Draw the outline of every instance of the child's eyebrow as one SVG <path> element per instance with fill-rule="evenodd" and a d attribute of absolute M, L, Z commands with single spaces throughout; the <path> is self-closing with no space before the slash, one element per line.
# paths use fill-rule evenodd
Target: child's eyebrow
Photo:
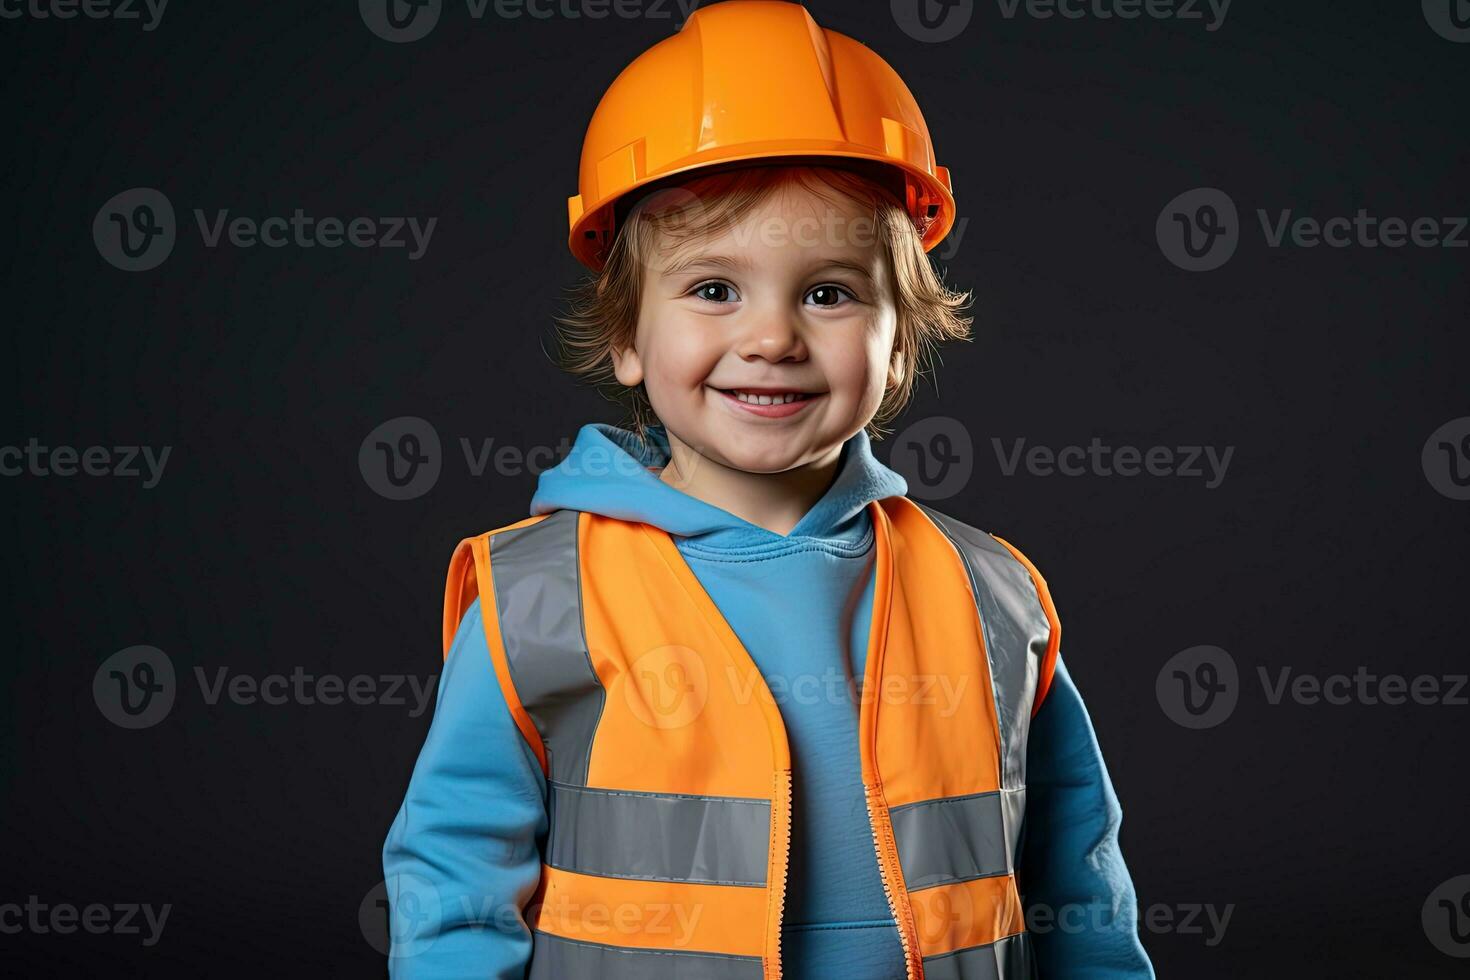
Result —
<path fill-rule="evenodd" d="M 752 265 L 750 259 L 746 256 L 735 257 L 720 255 L 695 254 L 674 261 L 662 273 L 666 276 L 675 276 L 693 269 L 706 267 L 748 271 Z"/>
<path fill-rule="evenodd" d="M 854 272 L 871 282 L 876 280 L 871 270 L 866 264 L 853 261 L 837 260 L 831 260 L 821 264 L 817 269 L 824 270 L 833 268 L 846 269 Z"/>

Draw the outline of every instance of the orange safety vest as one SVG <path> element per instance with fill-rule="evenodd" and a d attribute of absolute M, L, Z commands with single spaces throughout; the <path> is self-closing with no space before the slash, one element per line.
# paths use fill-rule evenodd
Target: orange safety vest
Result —
<path fill-rule="evenodd" d="M 594 977 L 604 980 L 775 980 L 781 976 L 780 942 L 791 833 L 791 761 L 782 716 L 758 668 L 665 532 L 650 526 L 564 509 L 464 540 L 450 562 L 443 629 L 446 656 L 465 609 L 478 597 L 493 667 L 512 715 L 547 776 L 549 829 L 539 885 L 523 914 L 534 935 L 529 980 Z M 1034 966 L 1015 876 L 1024 811 L 1026 742 L 1031 718 L 1049 686 L 1061 631 L 1044 581 L 1025 557 L 1005 542 L 896 496 L 869 505 L 876 541 L 876 579 L 859 726 L 861 773 L 883 888 L 902 940 L 909 980 L 1011 980 L 1033 976 Z"/>

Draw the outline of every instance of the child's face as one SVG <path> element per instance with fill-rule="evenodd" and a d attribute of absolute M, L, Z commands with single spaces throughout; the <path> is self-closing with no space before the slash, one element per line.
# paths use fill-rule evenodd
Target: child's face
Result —
<path fill-rule="evenodd" d="M 831 204 L 797 184 L 788 184 L 751 210 L 740 224 L 715 237 L 696 238 L 677 249 L 657 249 L 644 272 L 641 309 L 633 348 L 614 355 L 617 378 L 624 385 L 643 383 L 654 411 L 671 436 L 709 460 L 750 473 L 778 473 L 808 464 L 830 462 L 844 442 L 867 424 L 880 405 L 889 377 L 897 321 L 891 276 L 869 212 L 842 198 Z"/>

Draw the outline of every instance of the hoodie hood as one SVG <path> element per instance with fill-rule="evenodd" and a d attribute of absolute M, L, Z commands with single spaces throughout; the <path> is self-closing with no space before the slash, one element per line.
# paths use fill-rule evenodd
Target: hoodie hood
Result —
<path fill-rule="evenodd" d="M 542 473 L 530 507 L 533 516 L 559 509 L 586 511 L 622 520 L 649 524 L 705 548 L 723 549 L 863 536 L 867 523 L 863 518 L 866 506 L 874 500 L 906 494 L 906 480 L 873 457 L 869 437 L 862 430 L 845 443 L 837 474 L 828 490 L 786 537 L 764 529 L 663 482 L 654 471 L 667 464 L 671 455 L 664 428 L 652 426 L 643 440 L 634 432 L 605 424 L 583 425 L 568 455 L 556 466 Z"/>

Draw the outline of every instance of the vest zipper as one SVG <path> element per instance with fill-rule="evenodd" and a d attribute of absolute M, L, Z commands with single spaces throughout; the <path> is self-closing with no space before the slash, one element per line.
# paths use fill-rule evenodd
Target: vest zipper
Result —
<path fill-rule="evenodd" d="M 881 822 L 882 830 L 880 834 L 880 823 L 875 814 L 872 784 L 864 781 L 865 804 L 867 809 L 884 896 L 897 927 L 904 955 L 907 980 L 922 980 L 923 968 L 910 941 L 909 931 L 901 914 L 893 892 L 894 887 L 889 868 L 898 865 L 896 845 L 892 836 L 891 824 L 885 819 Z"/>
<path fill-rule="evenodd" d="M 771 853 L 773 866 L 768 873 L 772 886 L 771 900 L 774 904 L 774 934 L 772 938 L 772 948 L 766 973 L 767 980 L 781 980 L 783 973 L 781 954 L 782 933 L 791 841 L 791 807 L 792 773 L 789 768 L 777 772 L 773 802 L 773 814 L 777 815 L 775 830 L 778 840 L 773 842 Z"/>

